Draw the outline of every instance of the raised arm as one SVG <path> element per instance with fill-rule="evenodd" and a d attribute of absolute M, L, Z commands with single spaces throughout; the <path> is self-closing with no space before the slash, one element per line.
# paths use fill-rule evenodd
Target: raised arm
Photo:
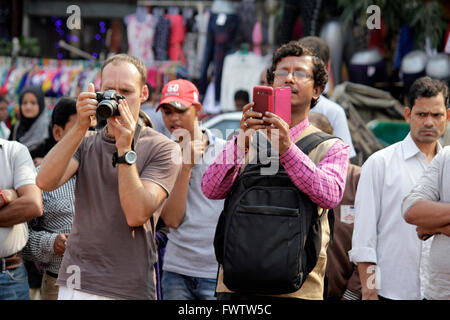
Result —
<path fill-rule="evenodd" d="M 84 92 L 80 94 L 77 100 L 77 122 L 71 129 L 50 151 L 43 160 L 38 174 L 36 180 L 38 187 L 46 191 L 52 191 L 59 187 L 69 180 L 75 173 L 78 170 L 79 164 L 73 157 L 73 156 L 83 140 L 88 129 L 91 125 L 91 119 L 96 113 L 97 103 L 94 85 L 90 82 L 88 92 Z"/>

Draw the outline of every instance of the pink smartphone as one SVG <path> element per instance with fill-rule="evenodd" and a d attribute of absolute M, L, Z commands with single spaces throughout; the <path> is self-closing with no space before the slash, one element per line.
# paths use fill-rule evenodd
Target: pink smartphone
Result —
<path fill-rule="evenodd" d="M 263 114 L 263 116 L 266 111 L 273 112 L 273 104 L 274 100 L 273 97 L 274 91 L 272 87 L 266 86 L 255 86 L 253 89 L 253 99 L 254 105 L 252 109 L 254 111 L 262 113 Z"/>
<path fill-rule="evenodd" d="M 291 123 L 291 88 L 289 87 L 279 87 L 275 89 L 275 90 L 273 108 L 274 109 L 273 113 L 281 117 L 286 123 L 290 125 Z"/>

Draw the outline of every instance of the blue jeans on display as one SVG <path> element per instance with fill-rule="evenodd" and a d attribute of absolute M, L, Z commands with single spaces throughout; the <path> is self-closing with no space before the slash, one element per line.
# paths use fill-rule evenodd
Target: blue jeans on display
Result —
<path fill-rule="evenodd" d="M 223 25 L 217 25 L 217 21 L 219 16 L 218 14 L 212 13 L 209 20 L 207 32 L 207 37 L 204 51 L 198 88 L 203 100 L 208 84 L 208 79 L 207 75 L 208 67 L 212 60 L 214 63 L 214 73 L 215 95 L 215 101 L 219 103 L 221 92 L 222 70 L 225 56 L 229 53 L 232 48 L 233 41 L 239 25 L 239 17 L 235 14 L 227 14 Z"/>
<path fill-rule="evenodd" d="M 162 284 L 163 300 L 217 300 L 214 296 L 216 285 L 216 279 L 193 277 L 188 276 L 166 271 L 163 271 Z"/>
<path fill-rule="evenodd" d="M 30 300 L 29 291 L 29 287 L 26 268 L 23 263 L 19 267 L 12 269 L 6 270 L 0 271 L 0 300 Z M 1 265 L 0 269 L 1 270 Z"/>

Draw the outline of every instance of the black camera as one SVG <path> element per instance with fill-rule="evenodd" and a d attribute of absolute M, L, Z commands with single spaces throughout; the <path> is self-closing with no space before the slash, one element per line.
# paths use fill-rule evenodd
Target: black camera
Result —
<path fill-rule="evenodd" d="M 118 104 L 120 99 L 125 99 L 125 97 L 119 94 L 117 94 L 115 90 L 107 90 L 102 93 L 100 92 L 96 92 L 96 99 L 99 103 L 98 104 L 96 112 L 97 114 L 97 118 L 101 118 L 106 119 L 112 116 L 120 116 L 118 108 Z"/>

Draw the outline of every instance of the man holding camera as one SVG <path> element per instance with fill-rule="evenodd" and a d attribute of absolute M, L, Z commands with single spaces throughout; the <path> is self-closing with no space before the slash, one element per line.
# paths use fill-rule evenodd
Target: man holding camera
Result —
<path fill-rule="evenodd" d="M 120 116 L 114 115 L 108 118 L 106 127 L 96 134 L 85 138 L 85 134 L 97 114 L 98 99 L 93 84 L 89 84 L 88 92 L 82 92 L 77 99 L 77 122 L 73 127 L 45 158 L 36 180 L 39 187 L 46 191 L 55 190 L 76 174 L 77 178 L 75 190 L 75 217 L 58 277 L 59 299 L 155 299 L 154 266 L 156 255 L 154 230 L 163 202 L 168 196 L 174 185 L 181 163 L 179 146 L 157 132 L 138 123 L 140 104 L 147 100 L 148 90 L 145 85 L 146 69 L 141 60 L 125 54 L 119 54 L 109 58 L 104 64 L 101 71 L 101 91 L 114 90 L 126 99 L 119 99 L 117 108 Z M 109 104 L 114 105 L 113 96 Z"/>

